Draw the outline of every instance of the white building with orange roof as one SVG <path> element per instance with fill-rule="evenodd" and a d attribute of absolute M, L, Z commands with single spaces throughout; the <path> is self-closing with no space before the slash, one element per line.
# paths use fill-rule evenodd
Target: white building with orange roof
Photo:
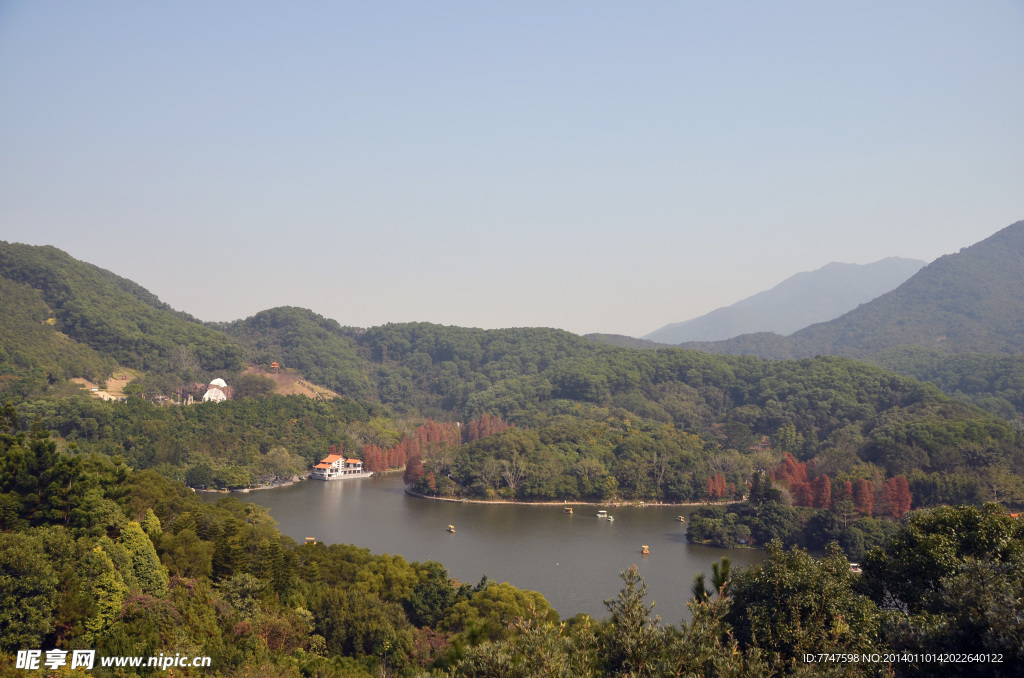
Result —
<path fill-rule="evenodd" d="M 327 480 L 332 480 L 346 478 L 361 478 L 370 477 L 372 473 L 364 471 L 362 460 L 353 458 L 345 458 L 343 454 L 330 454 L 313 467 L 310 477 L 314 479 Z"/>

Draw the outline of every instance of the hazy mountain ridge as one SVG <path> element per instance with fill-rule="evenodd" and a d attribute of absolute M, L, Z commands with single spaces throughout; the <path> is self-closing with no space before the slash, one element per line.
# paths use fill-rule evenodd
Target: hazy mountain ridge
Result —
<path fill-rule="evenodd" d="M 835 318 L 897 287 L 925 265 L 923 261 L 894 257 L 863 265 L 833 262 L 813 271 L 797 273 L 774 287 L 699 317 L 665 326 L 641 338 L 665 344 L 678 344 L 691 341 L 718 341 L 746 334 L 765 332 L 788 335 L 810 325 Z"/>
<path fill-rule="evenodd" d="M 926 266 L 899 287 L 833 320 L 805 328 L 787 337 L 775 335 L 745 335 L 721 342 L 687 342 L 684 347 L 715 353 L 752 354 L 767 358 L 798 358 L 822 354 L 861 357 L 905 345 L 918 345 L 948 353 L 1024 354 L 1024 221 L 1019 221 L 1001 230 L 992 236 L 956 253 L 943 256 Z"/>

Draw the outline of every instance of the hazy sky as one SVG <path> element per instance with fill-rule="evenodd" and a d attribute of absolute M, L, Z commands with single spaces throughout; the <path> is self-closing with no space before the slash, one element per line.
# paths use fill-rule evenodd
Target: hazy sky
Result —
<path fill-rule="evenodd" d="M 894 255 L 929 260 L 971 244 L 1024 217 L 1024 2 L 1009 2 L 428 2 L 0 2 L 0 240 L 52 245 L 138 282 L 175 307 L 209 320 L 233 320 L 276 305 L 303 306 L 351 326 L 420 320 L 477 327 L 543 326 L 637 335 L 710 311 L 831 261 L 865 263 Z"/>

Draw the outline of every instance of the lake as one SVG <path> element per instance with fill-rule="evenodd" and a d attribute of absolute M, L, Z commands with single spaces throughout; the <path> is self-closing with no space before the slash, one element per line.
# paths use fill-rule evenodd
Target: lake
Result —
<path fill-rule="evenodd" d="M 407 496 L 400 474 L 380 478 L 321 481 L 308 480 L 291 486 L 231 495 L 269 508 L 281 531 L 301 544 L 307 536 L 329 544 L 346 542 L 379 553 L 399 554 L 411 561 L 439 560 L 457 580 L 474 584 L 485 574 L 493 580 L 541 592 L 563 618 L 583 611 L 596 617 L 608 616 L 602 600 L 615 597 L 623 585 L 618 574 L 635 563 L 647 584 L 647 602 L 657 602 L 655 610 L 668 623 L 677 624 L 686 615 L 693 575 L 705 571 L 710 581 L 711 563 L 727 555 L 737 568 L 762 561 L 765 552 L 752 549 L 725 550 L 689 544 L 685 540 L 686 524 L 675 519 L 681 514 L 689 515 L 690 507 L 604 507 L 573 505 L 573 515 L 564 514 L 561 506 L 539 506 L 445 502 Z M 607 508 L 614 522 L 596 518 L 598 508 Z M 201 492 L 205 501 L 215 501 L 224 495 Z M 641 545 L 649 545 L 651 555 L 641 555 Z M 447 531 L 449 523 L 457 528 L 454 534 Z"/>

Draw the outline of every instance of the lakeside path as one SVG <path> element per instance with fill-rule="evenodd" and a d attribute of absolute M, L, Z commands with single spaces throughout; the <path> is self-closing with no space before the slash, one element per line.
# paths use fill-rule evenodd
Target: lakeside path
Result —
<path fill-rule="evenodd" d="M 713 502 L 666 503 L 650 502 L 630 502 L 626 501 L 610 502 L 602 502 L 568 501 L 533 502 L 506 500 L 491 500 L 439 497 L 426 495 L 413 491 L 407 487 L 404 492 L 410 496 L 431 500 L 459 503 L 467 503 L 497 505 L 532 506 L 586 506 L 631 507 L 641 508 L 646 507 L 691 507 L 714 506 L 726 506 L 744 503 L 743 501 Z"/>

